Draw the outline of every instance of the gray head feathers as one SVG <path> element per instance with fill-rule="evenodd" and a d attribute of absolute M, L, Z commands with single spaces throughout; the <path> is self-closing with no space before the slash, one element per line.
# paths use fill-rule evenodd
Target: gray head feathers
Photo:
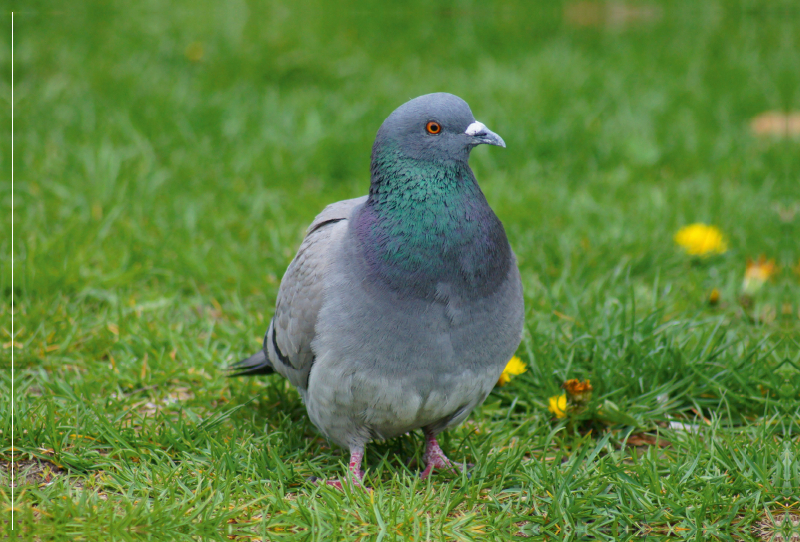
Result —
<path fill-rule="evenodd" d="M 501 138 L 489 130 L 481 123 L 476 121 L 468 105 L 463 99 L 449 93 L 434 93 L 421 96 L 410 101 L 397 108 L 384 122 L 378 131 L 373 149 L 373 159 L 386 149 L 399 153 L 408 158 L 419 160 L 428 160 L 440 162 L 467 162 L 471 148 L 479 144 L 506 145 Z"/>

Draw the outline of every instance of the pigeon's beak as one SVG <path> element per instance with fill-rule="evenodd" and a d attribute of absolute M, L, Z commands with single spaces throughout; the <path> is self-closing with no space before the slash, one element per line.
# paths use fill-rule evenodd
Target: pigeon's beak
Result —
<path fill-rule="evenodd" d="M 506 148 L 505 143 L 501 137 L 487 128 L 484 124 L 478 121 L 475 121 L 468 126 L 464 133 L 472 138 L 471 145 L 487 144 L 494 145 Z"/>

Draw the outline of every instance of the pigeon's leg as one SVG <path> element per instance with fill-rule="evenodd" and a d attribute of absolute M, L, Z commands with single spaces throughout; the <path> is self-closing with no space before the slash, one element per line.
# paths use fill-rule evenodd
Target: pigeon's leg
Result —
<path fill-rule="evenodd" d="M 361 468 L 364 455 L 364 450 L 363 445 L 359 447 L 352 447 L 350 450 L 351 455 L 350 457 L 349 470 L 352 477 L 353 483 L 357 488 L 362 485 L 363 478 L 365 473 Z M 339 480 L 328 480 L 327 484 L 342 490 L 342 482 Z"/>
<path fill-rule="evenodd" d="M 439 445 L 434 434 L 430 431 L 425 429 L 426 445 L 426 449 L 423 456 L 423 460 L 425 464 L 425 469 L 420 475 L 421 480 L 427 478 L 431 473 L 434 468 L 441 469 L 447 469 L 460 470 L 460 468 L 454 465 L 446 456 Z"/>

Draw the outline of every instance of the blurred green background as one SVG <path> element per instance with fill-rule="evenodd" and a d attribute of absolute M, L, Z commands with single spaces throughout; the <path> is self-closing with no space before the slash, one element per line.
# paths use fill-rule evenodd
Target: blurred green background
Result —
<path fill-rule="evenodd" d="M 591 378 L 597 400 L 611 399 L 645 428 L 683 417 L 720 417 L 735 435 L 762 417 L 783 416 L 758 457 L 777 456 L 780 441 L 796 443 L 800 396 L 800 116 L 800 58 L 800 15 L 795 2 L 408 2 L 237 2 L 86 2 L 74 4 L 22 3 L 14 11 L 14 236 L 11 240 L 11 182 L 0 185 L 4 219 L 0 225 L 3 365 L 15 351 L 17 448 L 26 457 L 50 458 L 73 477 L 116 472 L 103 491 L 129 487 L 142 466 L 114 456 L 122 437 L 109 437 L 98 420 L 110 419 L 131 450 L 175 448 L 170 435 L 158 432 L 149 409 L 135 425 L 125 425 L 143 396 L 161 412 L 193 412 L 189 424 L 256 396 L 261 398 L 223 423 L 221 433 L 262 450 L 274 446 L 292 468 L 294 489 L 312 472 L 338 473 L 339 452 L 316 440 L 298 397 L 277 379 L 226 382 L 220 369 L 257 348 L 273 310 L 279 281 L 314 216 L 328 203 L 367 193 L 371 144 L 381 122 L 400 104 L 423 93 L 446 91 L 465 98 L 477 118 L 505 138 L 507 149 L 477 148 L 470 163 L 518 254 L 526 298 L 526 336 L 518 354 L 530 369 L 491 397 L 475 423 L 510 438 L 510 430 L 544 450 L 552 424 L 545 407 L 566 378 Z M 708 258 L 689 258 L 673 243 L 676 230 L 695 221 L 716 225 L 727 239 L 728 252 Z M 10 127 L 10 10 L 4 8 L 0 48 L 2 125 Z M 746 259 L 774 258 L 780 270 L 754 295 L 742 294 Z M 66 481 L 30 501 L 57 519 L 67 505 L 45 504 L 56 495 L 75 495 L 75 485 Z M 0 458 L 10 459 L 10 405 L 0 408 Z M 10 172 L 10 130 L 0 133 L 0 160 L 5 180 Z M 14 256 L 15 337 L 11 338 L 11 252 Z M 292 437 L 263 435 L 264 421 L 283 427 Z M 187 448 L 185 462 L 205 460 L 200 446 Z M 288 407 L 284 418 L 268 406 L 276 395 Z M 0 393 L 10 396 L 11 374 L 3 370 Z M 59 432 L 88 434 L 94 440 L 68 441 Z M 471 434 L 465 427 L 454 432 L 452 448 Z M 734 489 L 722 488 L 721 502 L 734 502 Z M 68 513 L 96 517 L 77 503 Z M 290 455 L 311 438 L 307 454 Z M 708 303 L 713 288 L 720 292 L 719 303 Z M 516 517 L 534 513 L 521 504 Z"/>
<path fill-rule="evenodd" d="M 416 95 L 445 90 L 466 98 L 476 116 L 507 138 L 509 150 L 477 149 L 471 162 L 488 196 L 516 242 L 525 268 L 533 276 L 550 267 L 557 276 L 566 268 L 607 269 L 628 264 L 636 274 L 671 273 L 672 233 L 687 222 L 704 221 L 718 225 L 730 240 L 730 268 L 721 267 L 720 285 L 742 274 L 744 256 L 766 253 L 787 267 L 796 263 L 796 220 L 782 224 L 775 205 L 792 206 L 798 198 L 798 143 L 753 137 L 748 122 L 762 112 L 800 110 L 800 36 L 781 8 L 742 4 L 677 5 L 602 3 L 509 3 L 496 7 L 464 3 L 385 8 L 365 2 L 334 5 L 228 2 L 222 6 L 190 4 L 159 10 L 160 3 L 143 3 L 128 11 L 112 4 L 82 4 L 63 10 L 23 10 L 17 15 L 16 74 L 17 284 L 23 296 L 111 289 L 158 279 L 168 291 L 193 291 L 198 287 L 264 294 L 264 275 L 281 274 L 298 241 L 298 231 L 328 202 L 367 192 L 370 145 L 379 124 L 397 106 Z M 7 39 L 2 52 L 6 68 L 10 57 Z"/>

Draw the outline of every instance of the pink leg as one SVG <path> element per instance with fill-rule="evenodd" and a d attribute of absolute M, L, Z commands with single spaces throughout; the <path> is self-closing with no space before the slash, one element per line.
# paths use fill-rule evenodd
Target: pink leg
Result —
<path fill-rule="evenodd" d="M 423 460 L 426 466 L 424 470 L 420 475 L 421 480 L 427 478 L 431 473 L 434 468 L 441 469 L 457 469 L 446 456 L 440 447 L 434 435 L 435 434 L 425 431 L 426 443 L 426 449 L 423 456 Z"/>
<path fill-rule="evenodd" d="M 364 452 L 363 446 L 356 448 L 351 448 L 351 453 L 349 466 L 349 470 L 352 476 L 353 484 L 357 487 L 361 486 L 364 475 L 364 471 L 360 468 L 363 462 Z M 339 480 L 328 480 L 327 484 L 342 490 L 342 482 Z"/>

